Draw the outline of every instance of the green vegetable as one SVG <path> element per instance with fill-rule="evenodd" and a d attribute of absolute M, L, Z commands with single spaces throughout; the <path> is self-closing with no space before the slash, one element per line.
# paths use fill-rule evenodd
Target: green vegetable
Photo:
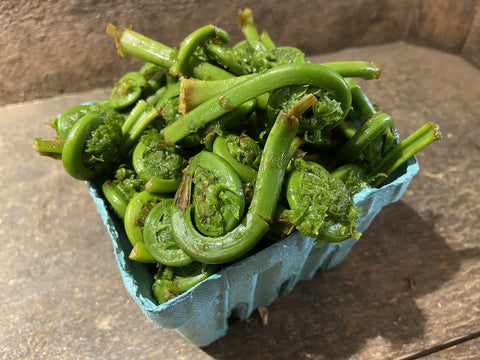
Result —
<path fill-rule="evenodd" d="M 413 156 L 422 149 L 431 143 L 442 138 L 442 135 L 438 126 L 438 125 L 432 122 L 427 122 L 399 143 L 398 145 L 390 149 L 388 153 L 378 162 L 376 166 L 371 172 L 373 174 L 385 174 L 385 177 L 392 173 L 396 169 L 408 159 Z M 377 179 L 373 186 L 378 186 L 381 182 L 381 180 Z"/>
<path fill-rule="evenodd" d="M 216 138 L 213 144 L 213 152 L 224 158 L 235 170 L 243 182 L 247 182 L 255 180 L 257 175 L 257 171 L 259 166 L 262 150 L 258 144 L 251 138 L 245 135 L 229 134 L 224 137 L 220 136 Z"/>
<path fill-rule="evenodd" d="M 36 152 L 40 155 L 49 157 L 57 160 L 61 160 L 62 156 L 64 141 L 58 138 L 56 138 L 49 140 L 45 140 L 41 138 L 34 138 L 32 141 L 32 146 Z"/>
<path fill-rule="evenodd" d="M 139 100 L 131 111 L 122 127 L 123 141 L 122 145 L 125 153 L 129 153 L 130 149 L 140 137 L 142 134 L 153 121 L 159 117 L 159 113 L 157 109 L 152 105 L 143 100 Z"/>
<path fill-rule="evenodd" d="M 358 165 L 354 164 L 345 164 L 340 166 L 330 173 L 331 175 L 342 182 L 347 190 L 352 194 L 357 193 L 365 189 L 369 186 L 370 181 L 367 177 L 363 168 Z"/>
<path fill-rule="evenodd" d="M 146 184 L 146 190 L 150 192 L 163 193 L 175 192 L 181 181 L 182 175 L 182 171 L 187 165 L 186 154 L 177 146 L 170 146 L 166 145 L 159 131 L 154 128 L 144 132 L 144 133 L 133 151 L 132 160 L 133 167 L 139 176 Z"/>
<path fill-rule="evenodd" d="M 276 118 L 279 111 L 288 109 L 307 94 L 313 94 L 319 101 L 312 106 L 311 110 L 304 114 L 299 118 L 300 126 L 300 133 L 308 143 L 319 144 L 323 142 L 323 134 L 337 126 L 342 121 L 345 116 L 340 102 L 334 99 L 335 94 L 334 92 L 321 89 L 306 85 L 298 85 L 281 88 L 272 93 L 269 98 L 267 108 L 267 112 L 270 120 Z"/>
<path fill-rule="evenodd" d="M 68 109 L 56 118 L 51 121 L 51 125 L 56 131 L 58 138 L 62 139 L 66 139 L 71 129 L 78 120 L 85 115 L 90 110 L 90 105 L 78 105 Z"/>
<path fill-rule="evenodd" d="M 212 25 L 208 25 L 198 29 L 184 39 L 180 45 L 176 61 L 169 69 L 170 74 L 177 76 L 184 76 L 188 75 L 190 62 L 196 48 L 207 41 L 212 42 L 216 40 L 217 41 L 224 44 L 230 42 L 230 35 L 224 30 Z"/>
<path fill-rule="evenodd" d="M 92 180 L 107 168 L 116 165 L 120 155 L 118 151 L 120 147 L 122 138 L 120 125 L 110 118 L 99 112 L 90 111 L 76 122 L 70 131 L 65 141 L 62 152 L 62 161 L 65 169 L 72 177 L 82 180 Z"/>
<path fill-rule="evenodd" d="M 268 48 L 259 41 L 245 41 L 236 44 L 233 48 L 215 44 L 209 44 L 206 48 L 206 52 L 220 65 L 227 69 L 232 73 L 236 75 L 244 75 L 261 72 L 277 66 L 285 64 L 300 63 L 304 62 L 304 54 L 296 48 L 290 47 L 282 47 Z"/>
<path fill-rule="evenodd" d="M 144 191 L 141 191 L 134 196 L 129 202 L 125 211 L 124 219 L 124 223 L 126 234 L 133 247 L 139 242 L 143 242 L 143 229 L 145 220 L 152 208 L 159 202 L 165 200 L 165 198 L 161 196 Z"/>
<path fill-rule="evenodd" d="M 202 151 L 193 158 L 184 175 L 182 186 L 179 188 L 186 191 L 183 193 L 177 192 L 177 204 L 181 201 L 187 202 L 191 199 L 193 206 L 193 217 L 196 228 L 205 236 L 220 236 L 232 230 L 240 221 L 243 216 L 245 207 L 245 203 L 242 184 L 238 175 L 230 164 L 220 156 L 210 152 Z M 193 185 L 193 192 L 189 192 Z"/>
<path fill-rule="evenodd" d="M 107 33 L 115 40 L 118 52 L 121 57 L 127 54 L 131 55 L 169 70 L 176 62 L 178 57 L 178 51 L 163 44 L 147 37 L 134 31 L 129 28 L 118 28 L 110 23 L 107 27 Z M 210 63 L 200 61 L 197 57 L 193 57 L 190 61 L 189 66 L 191 69 L 188 71 L 196 78 L 208 80 L 230 78 L 232 74 Z"/>
<path fill-rule="evenodd" d="M 138 72 L 129 72 L 120 78 L 114 87 L 111 93 L 109 100 L 110 105 L 115 109 L 122 109 L 135 103 L 139 99 L 141 95 L 143 90 L 148 86 L 148 83 L 144 76 Z"/>
<path fill-rule="evenodd" d="M 117 169 L 114 175 L 114 179 L 110 179 L 105 181 L 102 186 L 102 190 L 105 197 L 111 205 L 116 214 L 123 220 L 124 218 L 126 209 L 131 199 L 139 192 L 143 191 L 144 187 L 144 184 L 135 171 L 122 166 Z"/>
<path fill-rule="evenodd" d="M 146 98 L 154 94 L 160 89 L 164 88 L 166 84 L 167 72 L 166 70 L 160 67 L 150 63 L 145 63 L 139 71 L 140 74 L 143 75 L 146 80 L 148 85 L 144 90 L 143 97 Z"/>
<path fill-rule="evenodd" d="M 319 241 L 340 242 L 352 237 L 358 239 L 360 235 L 356 230 L 356 223 L 360 209 L 353 204 L 352 196 L 345 186 L 320 165 L 316 163 L 297 159 L 294 163 L 294 168 L 288 176 L 286 183 L 286 196 L 290 209 L 287 213 L 288 219 L 303 235 L 315 238 Z"/>
<path fill-rule="evenodd" d="M 260 38 L 259 34 L 253 20 L 253 14 L 251 9 L 247 9 L 241 10 L 237 15 L 237 21 L 241 30 L 245 37 L 249 41 L 258 41 Z"/>
<path fill-rule="evenodd" d="M 346 78 L 347 84 L 348 84 L 352 94 L 352 107 L 363 123 L 377 113 L 377 110 L 357 83 L 351 78 Z"/>
<path fill-rule="evenodd" d="M 340 163 L 363 162 L 367 168 L 373 167 L 395 144 L 397 137 L 396 127 L 391 116 L 385 113 L 377 113 L 368 119 L 354 135 L 353 137 L 348 140 L 338 153 L 338 159 Z"/>
<path fill-rule="evenodd" d="M 132 55 L 144 62 L 138 71 L 129 71 L 117 80 L 108 99 L 89 105 L 84 104 L 72 107 L 49 122 L 56 135 L 50 140 L 33 138 L 33 147 L 41 155 L 61 160 L 66 172 L 78 179 L 102 184 L 103 195 L 111 206 L 112 214 L 122 220 L 131 247 L 128 260 L 147 264 L 154 273 L 153 294 L 160 303 L 184 292 L 217 271 L 218 265 L 231 263 L 297 230 L 303 235 L 322 241 L 338 242 L 361 236 L 355 227 L 360 209 L 353 204 L 353 195 L 368 187 L 377 187 L 413 155 L 442 136 L 436 124 L 427 122 L 401 142 L 393 118 L 371 101 L 356 81 L 379 79 L 380 69 L 375 63 L 367 61 L 339 61 L 314 64 L 307 61 L 299 48 L 275 45 L 268 33 L 257 31 L 250 8 L 238 13 L 237 20 L 244 39 L 234 44 L 225 30 L 211 24 L 199 28 L 184 38 L 177 50 L 127 28 L 107 27 L 107 33 L 114 38 L 119 56 Z"/>
<path fill-rule="evenodd" d="M 224 263 L 232 261 L 247 253 L 252 247 L 256 245 L 269 229 L 269 222 L 273 221 L 276 207 L 278 202 L 287 165 L 289 160 L 288 156 L 291 145 L 298 130 L 298 117 L 312 105 L 316 100 L 313 95 L 305 98 L 288 113 L 280 112 L 278 117 L 268 137 L 263 151 L 253 195 L 252 201 L 246 215 L 238 226 L 231 231 L 221 236 L 207 236 L 200 233 L 193 224 L 191 213 L 194 207 L 188 190 L 191 182 L 187 173 L 175 197 L 175 206 L 172 212 L 172 220 L 174 235 L 179 246 L 195 260 L 205 263 Z"/>
<path fill-rule="evenodd" d="M 174 238 L 171 221 L 171 210 L 173 206 L 173 199 L 166 199 L 156 204 L 147 215 L 144 222 L 143 237 L 143 241 L 149 254 L 154 258 L 156 262 L 169 266 L 181 266 L 189 264 L 193 261 L 184 251 L 180 249 Z"/>
<path fill-rule="evenodd" d="M 178 106 L 184 116 L 189 111 L 208 100 L 215 98 L 229 89 L 252 77 L 252 75 L 246 75 L 244 76 L 221 80 L 201 81 L 194 78 L 182 78 L 180 84 L 180 96 Z"/>
<path fill-rule="evenodd" d="M 155 275 L 155 279 L 152 288 L 155 297 L 159 303 L 164 303 L 193 287 L 213 274 L 217 269 L 217 265 L 207 264 L 203 264 L 196 262 L 194 262 L 184 266 L 178 267 L 161 266 Z"/>
<path fill-rule="evenodd" d="M 334 92 L 336 100 L 340 102 L 341 107 L 345 114 L 349 110 L 351 103 L 351 94 L 347 84 L 337 73 L 320 65 L 304 63 L 279 66 L 251 77 L 221 94 L 218 99 L 212 98 L 199 105 L 173 123 L 164 128 L 163 133 L 167 143 L 174 144 L 189 134 L 197 131 L 215 119 L 245 102 L 270 91 L 283 87 L 296 84 L 306 84 Z"/>
<path fill-rule="evenodd" d="M 152 256 L 147 248 L 147 247 L 143 241 L 138 241 L 133 247 L 129 255 L 129 259 L 134 261 L 137 262 L 148 264 L 156 264 L 158 261 Z"/>
<path fill-rule="evenodd" d="M 362 78 L 366 80 L 378 79 L 380 77 L 381 71 L 377 64 L 372 62 L 360 61 L 339 61 L 335 62 L 330 62 L 322 63 L 323 66 L 327 67 L 336 72 L 346 79 L 347 82 L 351 77 L 357 78 Z"/>

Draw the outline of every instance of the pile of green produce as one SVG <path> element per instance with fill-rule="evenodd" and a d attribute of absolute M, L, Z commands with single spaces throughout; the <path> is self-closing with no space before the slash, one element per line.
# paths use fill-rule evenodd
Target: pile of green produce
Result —
<path fill-rule="evenodd" d="M 76 179 L 99 183 L 114 212 L 124 222 L 126 234 L 132 245 L 130 260 L 156 264 L 153 291 L 158 302 L 165 302 L 211 275 L 223 264 L 231 263 L 298 230 L 303 235 L 322 241 L 337 242 L 359 237 L 356 224 L 360 209 L 352 203 L 354 194 L 368 187 L 377 187 L 400 165 L 424 147 L 441 136 L 437 125 L 429 122 L 400 142 L 392 118 L 372 104 L 354 79 L 377 79 L 380 73 L 378 66 L 371 62 L 355 61 L 314 64 L 307 61 L 300 49 L 275 45 L 267 33 L 258 34 L 250 9 L 239 12 L 238 20 L 245 39 L 231 46 L 229 33 L 209 24 L 192 32 L 176 50 L 127 28 L 107 27 L 107 33 L 114 38 L 119 54 L 135 56 L 145 62 L 141 69 L 124 74 L 115 84 L 109 99 L 88 105 L 82 104 L 69 109 L 50 122 L 57 135 L 52 140 L 34 139 L 33 146 L 39 154 L 61 160 L 67 172 Z"/>

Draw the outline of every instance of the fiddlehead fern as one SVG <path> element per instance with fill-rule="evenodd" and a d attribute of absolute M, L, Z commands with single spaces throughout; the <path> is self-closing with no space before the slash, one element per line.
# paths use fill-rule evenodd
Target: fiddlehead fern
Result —
<path fill-rule="evenodd" d="M 90 111 L 77 121 L 71 129 L 65 141 L 62 152 L 62 161 L 65 169 L 72 177 L 82 180 L 91 180 L 98 176 L 101 172 L 107 172 L 112 168 L 116 167 L 121 156 L 120 150 L 122 141 L 121 126 L 116 119 L 97 111 Z"/>
<path fill-rule="evenodd" d="M 117 215 L 122 219 L 124 219 L 126 209 L 131 199 L 139 192 L 144 191 L 144 182 L 140 179 L 135 171 L 122 166 L 115 171 L 114 178 L 105 181 L 102 186 L 102 190 L 105 197 L 110 204 Z"/>
<path fill-rule="evenodd" d="M 210 98 L 181 117 L 175 122 L 165 127 L 163 131 L 166 142 L 172 144 L 176 143 L 186 136 L 197 131 L 222 115 L 230 111 L 249 100 L 276 89 L 291 85 L 304 84 L 311 85 L 334 92 L 334 97 L 341 105 L 344 117 L 350 108 L 351 104 L 351 92 L 343 78 L 332 70 L 320 65 L 305 63 L 300 64 L 291 64 L 279 66 L 253 76 L 249 75 L 247 79 L 221 94 L 216 98 Z"/>
<path fill-rule="evenodd" d="M 163 303 L 184 292 L 196 285 L 210 276 L 218 269 L 217 265 L 209 264 L 204 264 L 196 262 L 193 262 L 187 265 L 179 267 L 161 266 L 154 277 L 154 282 L 152 287 L 155 298 L 161 303 Z"/>
<path fill-rule="evenodd" d="M 192 56 L 197 47 L 208 41 L 212 42 L 217 41 L 224 44 L 230 42 L 230 35 L 224 30 L 212 25 L 207 25 L 196 30 L 182 41 L 177 56 L 176 62 L 170 67 L 169 71 L 173 76 L 177 77 L 191 75 L 189 67 Z"/>
<path fill-rule="evenodd" d="M 127 107 L 135 103 L 139 99 L 142 94 L 143 90 L 148 87 L 148 83 L 144 76 L 138 72 L 129 72 L 124 75 L 116 82 L 112 91 L 109 98 L 109 102 L 111 106 L 115 109 L 122 109 Z"/>
<path fill-rule="evenodd" d="M 288 109 L 307 94 L 313 94 L 319 101 L 313 105 L 311 109 L 299 118 L 299 125 L 300 123 L 299 133 L 307 142 L 317 145 L 321 145 L 325 142 L 324 137 L 324 133 L 334 128 L 344 119 L 345 115 L 341 103 L 334 98 L 335 94 L 334 92 L 306 85 L 297 85 L 282 88 L 275 91 L 271 94 L 268 101 L 267 110 L 268 117 L 270 121 L 274 121 L 279 111 Z"/>
<path fill-rule="evenodd" d="M 56 131 L 56 133 L 59 139 L 65 140 L 74 124 L 90 110 L 90 105 L 78 105 L 68 109 L 56 118 L 51 121 L 51 125 Z"/>
<path fill-rule="evenodd" d="M 150 255 L 159 263 L 169 266 L 185 266 L 193 261 L 187 254 L 180 249 L 174 238 L 171 223 L 171 210 L 173 206 L 173 199 L 165 199 L 154 206 L 147 215 L 144 222 L 143 235 L 143 240 Z"/>
<path fill-rule="evenodd" d="M 143 242 L 143 229 L 146 217 L 147 217 L 153 207 L 158 203 L 166 199 L 165 197 L 144 191 L 141 191 L 134 196 L 129 202 L 125 212 L 124 221 L 125 232 L 132 246 L 134 246 L 139 242 Z"/>
<path fill-rule="evenodd" d="M 132 160 L 133 167 L 138 175 L 146 184 L 145 189 L 150 192 L 163 193 L 175 192 L 181 181 L 182 175 L 182 171 L 187 165 L 186 155 L 177 145 L 170 146 L 166 145 L 159 131 L 155 129 L 150 129 L 144 133 L 133 151 Z"/>
<path fill-rule="evenodd" d="M 367 120 L 342 147 L 338 153 L 337 158 L 340 164 L 351 163 L 362 163 L 368 174 L 377 163 L 395 144 L 397 140 L 397 131 L 391 116 L 385 113 L 376 113 Z"/>
<path fill-rule="evenodd" d="M 255 140 L 245 135 L 229 134 L 225 136 L 218 136 L 213 143 L 213 152 L 224 158 L 235 170 L 243 182 L 247 182 L 255 180 L 260 161 L 262 150 Z"/>
<path fill-rule="evenodd" d="M 196 228 L 205 236 L 220 236 L 230 231 L 238 225 L 244 214 L 245 203 L 242 184 L 240 179 L 233 168 L 228 162 L 218 155 L 214 153 L 206 151 L 202 151 L 192 159 L 184 175 L 182 185 L 176 195 L 176 207 L 185 207 L 191 202 L 193 205 L 193 217 Z"/>
<path fill-rule="evenodd" d="M 303 235 L 326 241 L 339 242 L 352 237 L 357 238 L 361 235 L 356 232 L 356 223 L 360 209 L 353 204 L 352 196 L 345 186 L 320 165 L 313 162 L 297 159 L 294 163 L 294 168 L 287 177 L 286 184 L 286 196 L 290 209 L 286 212 L 289 220 Z"/>
<path fill-rule="evenodd" d="M 243 255 L 260 241 L 270 228 L 270 224 L 273 220 L 283 181 L 292 142 L 298 130 L 298 117 L 310 107 L 316 100 L 313 95 L 305 98 L 288 113 L 280 112 L 278 118 L 268 136 L 262 155 L 251 204 L 245 216 L 238 226 L 221 236 L 208 236 L 199 232 L 192 221 L 192 211 L 194 207 L 188 194 L 191 182 L 191 175 L 187 172 L 176 196 L 176 201 L 172 213 L 172 220 L 175 238 L 180 247 L 195 260 L 205 263 L 220 263 L 232 261 Z"/>

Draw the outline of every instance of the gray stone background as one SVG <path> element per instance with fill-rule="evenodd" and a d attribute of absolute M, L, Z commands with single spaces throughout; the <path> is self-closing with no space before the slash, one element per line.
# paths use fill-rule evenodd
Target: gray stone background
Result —
<path fill-rule="evenodd" d="M 130 69 L 136 69 L 140 62 L 131 58 L 120 59 L 115 50 L 114 41 L 104 32 L 108 23 L 123 26 L 132 25 L 135 30 L 175 48 L 187 34 L 199 27 L 211 23 L 227 30 L 232 35 L 232 43 L 243 38 L 236 21 L 237 10 L 247 7 L 252 9 L 259 30 L 267 30 L 277 44 L 298 46 L 309 55 L 325 53 L 347 48 L 401 41 L 438 49 L 460 55 L 478 67 L 480 63 L 480 0 L 342 0 L 250 1 L 231 0 L 227 2 L 208 0 L 149 1 L 47 0 L 40 1 L 18 0 L 1 0 L 0 5 L 0 105 L 53 96 L 62 93 L 78 92 L 111 86 L 117 78 Z"/>

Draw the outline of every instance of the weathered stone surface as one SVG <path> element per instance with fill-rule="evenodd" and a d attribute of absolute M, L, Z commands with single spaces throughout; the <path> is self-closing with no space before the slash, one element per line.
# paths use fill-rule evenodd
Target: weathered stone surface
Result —
<path fill-rule="evenodd" d="M 451 0 L 413 0 L 409 23 L 407 30 L 406 39 L 411 42 L 436 48 L 455 53 L 460 53 L 464 45 L 464 43 L 472 27 L 479 2 L 476 0 L 465 0 L 461 1 Z"/>
<path fill-rule="evenodd" d="M 461 53 L 463 57 L 470 61 L 472 64 L 478 68 L 480 68 L 480 11 L 477 10 L 475 18 L 469 33 L 466 39 Z"/>

